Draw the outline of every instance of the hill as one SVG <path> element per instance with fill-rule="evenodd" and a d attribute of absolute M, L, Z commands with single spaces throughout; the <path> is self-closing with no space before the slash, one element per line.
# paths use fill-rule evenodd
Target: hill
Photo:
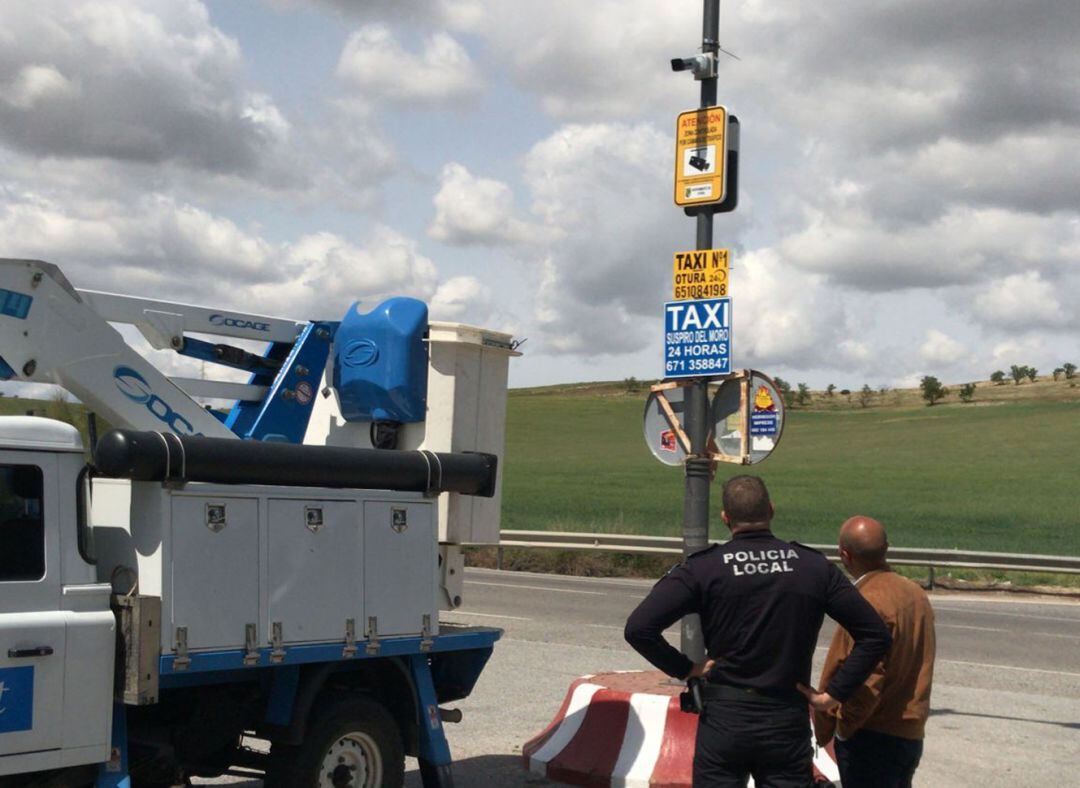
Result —
<path fill-rule="evenodd" d="M 980 382 L 974 402 L 962 405 L 955 397 L 927 408 L 916 390 L 876 393 L 865 408 L 852 398 L 813 392 L 810 406 L 790 410 L 782 443 L 772 457 L 752 469 L 729 465 L 720 467 L 713 495 L 714 524 L 719 524 L 719 482 L 741 471 L 760 473 L 770 486 L 777 509 L 776 531 L 782 536 L 808 542 L 831 542 L 842 519 L 861 512 L 884 520 L 895 545 L 961 548 L 1013 552 L 1080 554 L 1080 390 L 1075 380 L 998 386 Z M 680 534 L 683 483 L 679 469 L 660 465 L 645 447 L 640 423 L 648 384 L 633 392 L 624 381 L 511 390 L 508 410 L 503 527 L 512 529 L 589 530 L 667 535 Z"/>

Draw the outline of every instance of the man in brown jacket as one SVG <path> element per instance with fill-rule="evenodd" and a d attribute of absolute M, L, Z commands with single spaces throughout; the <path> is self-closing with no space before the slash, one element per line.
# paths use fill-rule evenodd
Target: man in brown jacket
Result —
<path fill-rule="evenodd" d="M 841 559 L 863 597 L 876 609 L 892 635 L 892 646 L 864 684 L 841 706 L 815 712 L 815 730 L 818 743 L 824 746 L 835 733 L 838 765 L 844 788 L 910 786 L 922 753 L 925 724 L 928 716 L 935 651 L 934 613 L 926 594 L 917 584 L 892 572 L 886 561 L 888 544 L 884 526 L 870 517 L 856 516 L 846 521 L 840 529 L 839 548 Z M 851 651 L 852 639 L 846 631 L 837 626 L 826 660 L 819 686 L 825 686 Z"/>

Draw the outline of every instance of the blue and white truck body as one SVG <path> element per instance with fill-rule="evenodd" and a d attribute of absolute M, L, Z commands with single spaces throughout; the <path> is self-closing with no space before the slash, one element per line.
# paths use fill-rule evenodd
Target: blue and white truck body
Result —
<path fill-rule="evenodd" d="M 451 758 L 441 725 L 461 715 L 445 706 L 470 694 L 501 632 L 439 623 L 439 611 L 461 605 L 462 544 L 496 542 L 507 361 L 515 353 L 509 336 L 462 325 L 430 323 L 420 302 L 396 298 L 365 314 L 354 306 L 342 321 L 292 321 L 73 289 L 56 267 L 35 261 L 0 260 L 0 373 L 10 379 L 58 383 L 114 426 L 142 431 L 116 434 L 144 453 L 127 464 L 114 462 L 103 479 L 75 427 L 32 416 L 0 417 L 0 786 L 166 786 L 242 768 L 264 773 L 268 786 L 371 786 L 400 784 L 405 754 L 418 756 L 426 785 L 452 785 Z M 134 324 L 152 345 L 248 372 L 248 382 L 169 379 L 126 343 L 109 321 Z M 263 353 L 215 342 L 215 335 L 266 341 Z M 207 410 L 195 397 L 231 400 L 225 415 Z M 150 454 L 154 469 L 135 467 Z"/>

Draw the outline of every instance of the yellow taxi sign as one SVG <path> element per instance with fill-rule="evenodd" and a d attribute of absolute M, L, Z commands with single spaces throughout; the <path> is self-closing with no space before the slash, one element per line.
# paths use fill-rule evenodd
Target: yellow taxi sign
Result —
<path fill-rule="evenodd" d="M 710 299 L 730 296 L 728 276 L 729 266 L 729 249 L 714 249 L 676 252 L 673 258 L 673 300 Z"/>
<path fill-rule="evenodd" d="M 728 119 L 727 109 L 723 105 L 681 112 L 677 118 L 674 198 L 676 205 L 683 206 L 722 202 L 725 197 L 726 175 L 726 138 Z"/>

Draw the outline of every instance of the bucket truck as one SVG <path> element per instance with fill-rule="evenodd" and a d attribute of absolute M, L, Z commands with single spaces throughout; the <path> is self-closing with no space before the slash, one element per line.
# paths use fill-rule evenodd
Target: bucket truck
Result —
<path fill-rule="evenodd" d="M 469 695 L 502 632 L 439 622 L 439 610 L 461 605 L 462 544 L 497 542 L 507 362 L 516 352 L 508 334 L 429 320 L 423 303 L 394 297 L 365 312 L 355 304 L 341 320 L 296 320 L 76 289 L 55 265 L 39 261 L 0 259 L 0 379 L 59 384 L 115 429 L 88 447 L 73 426 L 33 416 L 0 417 L 0 786 L 166 786 L 237 770 L 264 774 L 268 786 L 372 786 L 401 784 L 404 754 L 417 755 L 425 785 L 452 786 L 451 757 L 441 725 L 461 714 L 444 706 Z M 133 325 L 152 348 L 243 371 L 246 383 L 166 375 L 131 346 L 114 324 Z M 209 410 L 196 397 L 232 401 L 227 413 Z"/>

